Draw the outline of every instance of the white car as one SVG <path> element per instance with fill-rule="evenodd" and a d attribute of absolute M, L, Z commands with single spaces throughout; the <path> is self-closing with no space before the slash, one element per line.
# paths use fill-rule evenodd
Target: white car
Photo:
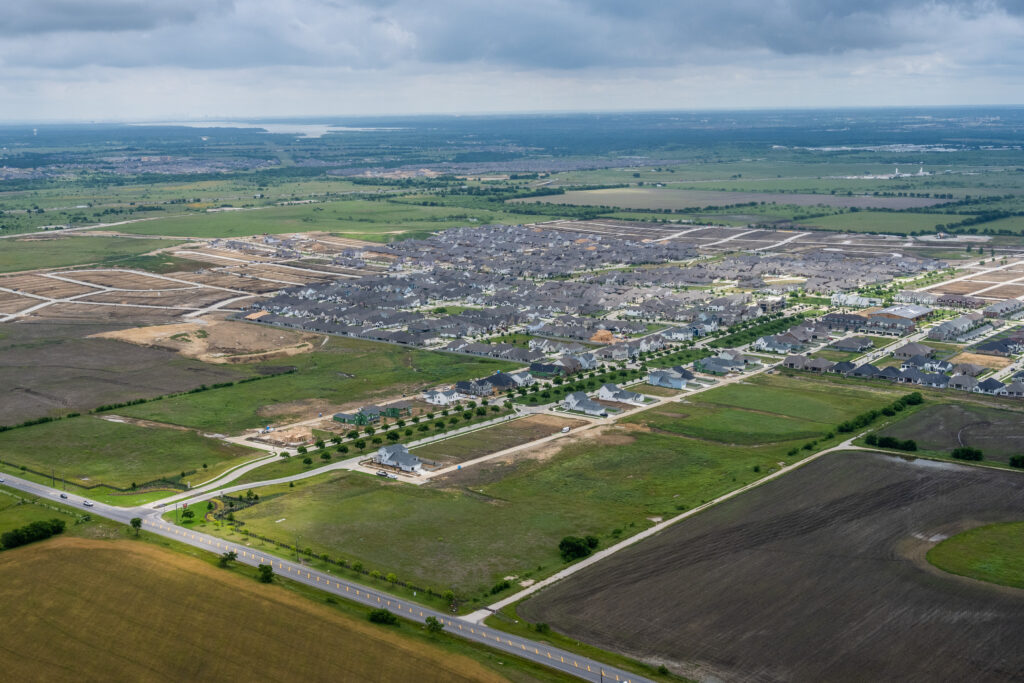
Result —
<path fill-rule="evenodd" d="M 0 479 L 0 484 L 5 483 L 5 479 L 1 478 Z"/>
<path fill-rule="evenodd" d="M 83 503 L 84 506 L 88 507 L 92 507 L 93 505 L 93 503 L 92 502 L 88 500 L 84 500 Z"/>
<path fill-rule="evenodd" d="M 569 433 L 570 431 L 570 427 L 568 426 L 566 426 L 561 429 L 561 433 Z"/>

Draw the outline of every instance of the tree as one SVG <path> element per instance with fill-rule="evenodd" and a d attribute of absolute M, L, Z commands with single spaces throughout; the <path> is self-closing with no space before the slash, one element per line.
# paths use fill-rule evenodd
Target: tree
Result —
<path fill-rule="evenodd" d="M 269 564 L 260 564 L 258 568 L 259 573 L 258 576 L 258 580 L 262 583 L 270 583 L 273 581 L 274 573 L 272 566 Z"/>
<path fill-rule="evenodd" d="M 585 557 L 591 554 L 591 548 L 586 539 L 572 536 L 567 536 L 562 539 L 559 544 L 559 551 L 564 561 L 569 562 Z"/>
<path fill-rule="evenodd" d="M 142 519 L 138 517 L 130 519 L 130 525 L 135 531 L 135 535 L 138 537 L 142 526 Z"/>
<path fill-rule="evenodd" d="M 385 578 L 388 582 L 393 584 L 397 583 L 398 579 L 397 575 L 394 573 L 388 573 Z"/>
<path fill-rule="evenodd" d="M 220 555 L 218 559 L 218 565 L 223 568 L 229 567 L 231 562 L 235 561 L 237 558 L 237 553 L 234 551 L 229 551 Z"/>
<path fill-rule="evenodd" d="M 456 597 L 454 591 L 450 590 L 445 590 L 441 597 L 450 604 L 454 603 Z"/>
<path fill-rule="evenodd" d="M 1015 455 L 1010 457 L 1009 462 L 1009 466 L 1016 468 L 1024 468 L 1024 455 Z"/>
<path fill-rule="evenodd" d="M 312 458 L 307 456 L 307 457 L 302 460 L 303 464 L 307 466 L 312 464 L 313 462 Z"/>
<path fill-rule="evenodd" d="M 429 633 L 436 634 L 442 632 L 444 628 L 444 625 L 442 621 L 433 616 L 428 616 L 425 621 L 426 629 Z"/>
<path fill-rule="evenodd" d="M 320 457 L 324 462 L 331 460 L 331 456 L 329 452 L 325 451 L 321 452 Z"/>
<path fill-rule="evenodd" d="M 398 625 L 398 617 L 387 609 L 379 608 L 373 610 L 369 613 L 368 617 L 371 622 L 386 625 Z"/>
<path fill-rule="evenodd" d="M 954 448 L 951 454 L 953 458 L 969 461 L 981 461 L 983 458 L 983 454 L 981 450 L 976 448 L 965 446 Z"/>
<path fill-rule="evenodd" d="M 195 512 L 190 509 L 185 509 L 181 514 L 182 520 L 192 520 L 195 516 Z"/>

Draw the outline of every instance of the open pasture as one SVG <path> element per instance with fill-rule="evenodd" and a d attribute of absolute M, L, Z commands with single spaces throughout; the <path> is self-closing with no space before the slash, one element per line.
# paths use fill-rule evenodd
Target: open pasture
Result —
<path fill-rule="evenodd" d="M 119 258 L 134 257 L 157 249 L 174 246 L 174 241 L 151 239 L 126 239 L 111 237 L 69 235 L 56 237 L 4 239 L 0 248 L 0 273 L 45 268 L 63 267 L 88 263 L 115 263 Z"/>
<path fill-rule="evenodd" d="M 576 427 L 587 423 L 583 421 L 545 415 L 534 415 L 494 426 L 471 433 L 415 448 L 411 451 L 420 458 L 446 465 L 459 463 L 527 443 L 559 432 L 564 427 Z"/>
<path fill-rule="evenodd" d="M 974 582 L 936 570 L 924 560 L 925 552 L 946 535 L 980 523 L 1019 520 L 1024 502 L 1024 477 L 1017 474 L 862 452 L 833 453 L 777 480 L 710 509 L 541 592 L 518 607 L 519 616 L 531 622 L 543 622 L 572 638 L 649 662 L 666 663 L 671 671 L 702 681 L 727 680 L 788 681 L 941 680 L 1014 681 L 1024 676 L 1024 652 L 1016 645 L 1024 635 L 1024 592 Z"/>
<path fill-rule="evenodd" d="M 854 196 L 826 194 L 739 192 L 728 192 L 658 188 L 629 188 L 571 191 L 558 195 L 509 200 L 516 203 L 534 203 L 541 202 L 558 204 L 608 206 L 637 209 L 683 209 L 744 204 L 751 202 L 809 207 L 813 206 L 902 209 L 934 206 L 947 202 L 941 199 L 907 197 L 877 197 L 868 195 Z"/>

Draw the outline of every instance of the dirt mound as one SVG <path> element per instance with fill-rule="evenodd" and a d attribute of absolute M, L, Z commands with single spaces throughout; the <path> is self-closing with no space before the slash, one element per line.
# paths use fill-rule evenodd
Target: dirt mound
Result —
<path fill-rule="evenodd" d="M 169 349 L 187 357 L 211 363 L 251 363 L 311 352 L 323 337 L 318 335 L 231 321 L 202 318 L 192 322 L 150 326 L 102 333 L 94 336 L 123 341 L 145 346 Z"/>

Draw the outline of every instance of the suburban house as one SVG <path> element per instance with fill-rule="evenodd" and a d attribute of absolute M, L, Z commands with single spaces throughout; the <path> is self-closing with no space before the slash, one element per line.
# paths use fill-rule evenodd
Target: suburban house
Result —
<path fill-rule="evenodd" d="M 867 337 L 859 336 L 854 336 L 841 339 L 831 344 L 831 347 L 839 351 L 854 352 L 862 352 L 866 351 L 874 346 L 873 341 Z"/>
<path fill-rule="evenodd" d="M 686 387 L 687 379 L 680 374 L 672 370 L 651 370 L 648 374 L 647 383 L 653 386 L 663 387 L 673 389 L 682 389 Z"/>
<path fill-rule="evenodd" d="M 966 391 L 974 391 L 978 384 L 978 380 L 974 377 L 966 375 L 955 375 L 950 380 L 948 384 L 948 388 Z"/>
<path fill-rule="evenodd" d="M 918 343 L 910 342 L 896 349 L 893 353 L 894 358 L 898 360 L 907 360 L 916 356 L 924 356 L 928 357 L 932 356 L 936 351 L 932 348 Z"/>
<path fill-rule="evenodd" d="M 598 398 L 605 400 L 636 405 L 643 405 L 645 402 L 645 398 L 642 394 L 624 389 L 612 383 L 604 383 L 598 391 Z"/>
<path fill-rule="evenodd" d="M 928 337 L 932 339 L 946 341 L 964 340 L 970 337 L 978 336 L 991 328 L 980 313 L 970 313 L 942 323 L 928 331 Z"/>
<path fill-rule="evenodd" d="M 698 360 L 694 364 L 695 369 L 708 374 L 723 375 L 736 371 L 742 371 L 743 367 L 743 363 L 724 359 L 719 357 L 711 357 Z"/>
<path fill-rule="evenodd" d="M 1020 398 L 1024 397 L 1024 383 L 1020 380 L 1016 380 L 997 391 L 997 394 L 1011 397 Z"/>
<path fill-rule="evenodd" d="M 469 396 L 473 396 L 484 397 L 491 396 L 496 392 L 496 388 L 487 380 L 458 381 L 453 388 L 460 393 Z"/>
<path fill-rule="evenodd" d="M 382 406 L 371 405 L 362 407 L 356 413 L 337 413 L 333 415 L 333 420 L 341 423 L 357 425 L 367 425 L 378 422 L 382 417 L 395 418 L 411 415 L 411 406 L 406 402 L 398 402 L 393 404 Z"/>
<path fill-rule="evenodd" d="M 423 395 L 424 400 L 432 405 L 445 406 L 451 405 L 461 399 L 462 397 L 458 392 L 453 389 L 446 389 L 442 390 L 432 390 L 426 391 Z"/>
<path fill-rule="evenodd" d="M 974 387 L 973 391 L 976 393 L 982 393 L 991 395 L 995 395 L 1001 391 L 1005 386 L 1003 382 L 990 377 L 981 381 Z"/>
<path fill-rule="evenodd" d="M 577 391 L 569 394 L 564 397 L 561 402 L 561 406 L 567 410 L 581 412 L 588 415 L 603 417 L 607 417 L 607 410 L 605 406 L 590 399 L 585 392 Z"/>
<path fill-rule="evenodd" d="M 373 458 L 375 463 L 382 466 L 392 467 L 405 472 L 418 473 L 422 470 L 422 463 L 418 457 L 410 453 L 405 445 L 399 444 L 384 446 L 378 449 Z"/>
<path fill-rule="evenodd" d="M 1007 318 L 1012 317 L 1024 311 L 1024 302 L 1017 299 L 1008 299 L 1008 300 L 997 302 L 990 305 L 983 309 L 983 315 L 987 318 Z"/>

